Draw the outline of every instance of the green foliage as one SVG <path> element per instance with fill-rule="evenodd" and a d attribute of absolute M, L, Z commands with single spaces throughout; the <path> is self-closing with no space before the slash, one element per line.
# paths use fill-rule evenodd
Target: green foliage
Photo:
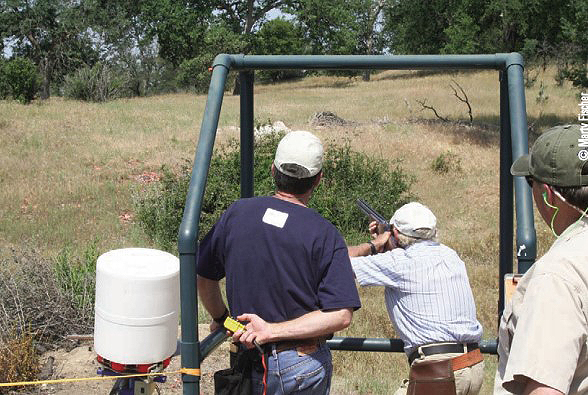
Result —
<path fill-rule="evenodd" d="M 573 34 L 584 29 L 581 17 L 585 1 L 581 0 L 552 1 L 546 0 L 512 0 L 508 1 L 494 0 L 396 0 L 384 8 L 384 33 L 391 51 L 395 53 L 424 54 L 449 53 L 492 53 L 497 52 L 528 51 L 529 40 L 536 42 L 536 50 L 544 59 L 548 56 L 559 58 L 562 46 L 568 46 L 570 41 L 565 39 L 565 20 L 574 20 L 570 25 Z"/>
<path fill-rule="evenodd" d="M 207 21 L 212 17 L 212 3 L 195 0 L 180 1 L 176 0 L 146 0 L 138 1 L 110 0 L 106 8 L 102 2 L 90 2 L 91 13 L 94 17 L 94 28 L 101 33 L 109 52 L 111 58 L 126 57 L 130 53 L 143 62 L 146 56 L 152 58 L 150 54 L 154 46 L 158 48 L 157 55 L 162 59 L 170 63 L 175 67 L 179 66 L 183 60 L 189 59 L 201 53 L 201 43 L 208 24 Z"/>
<path fill-rule="evenodd" d="M 562 25 L 562 29 L 564 40 L 561 44 L 568 48 L 569 58 L 569 64 L 567 64 L 563 72 L 563 76 L 572 82 L 574 86 L 581 88 L 588 88 L 588 47 L 586 44 L 588 41 L 588 27 L 586 23 L 588 19 L 588 2 L 580 0 L 569 0 L 569 13 L 563 18 Z"/>
<path fill-rule="evenodd" d="M 394 53 L 415 54 L 437 54 L 446 42 L 444 31 L 448 26 L 446 16 L 448 1 L 444 0 L 423 1 L 399 0 L 391 7 L 387 7 L 384 11 L 385 22 L 384 27 L 388 43 Z"/>
<path fill-rule="evenodd" d="M 430 168 L 436 173 L 440 174 L 457 173 L 462 171 L 461 163 L 461 159 L 455 154 L 449 151 L 447 151 L 437 156 L 432 162 Z"/>
<path fill-rule="evenodd" d="M 50 93 L 50 88 L 53 81 L 60 81 L 63 76 L 86 62 L 92 62 L 96 60 L 97 54 L 93 46 L 92 33 L 88 25 L 88 19 L 85 13 L 83 2 L 73 2 L 64 0 L 44 1 L 12 0 L 8 2 L 0 2 L 0 40 L 7 40 L 11 42 L 13 53 L 26 57 L 34 63 L 42 77 L 40 95 L 43 99 L 48 97 Z"/>
<path fill-rule="evenodd" d="M 174 251 L 179 227 L 181 220 L 190 178 L 190 166 L 186 163 L 176 174 L 166 166 L 162 166 L 160 179 L 158 183 L 154 183 L 133 192 L 133 203 L 136 221 L 161 249 L 168 251 Z"/>
<path fill-rule="evenodd" d="M 4 72 L 4 66 L 6 62 L 7 61 L 0 57 L 0 100 L 3 100 L 9 98 L 10 94 L 10 87 L 8 83 L 8 79 Z"/>
<path fill-rule="evenodd" d="M 119 75 L 112 69 L 108 66 L 102 63 L 98 63 L 91 67 L 85 67 L 78 70 L 70 75 L 66 76 L 63 88 L 63 96 L 73 99 L 87 101 L 102 102 L 122 97 L 127 95 L 127 79 Z"/>
<path fill-rule="evenodd" d="M 264 55 L 273 55 L 304 54 L 304 45 L 302 32 L 292 21 L 281 19 L 275 19 L 265 23 L 255 37 L 254 46 L 254 50 L 255 54 Z M 256 72 L 261 80 L 269 80 L 273 82 L 295 78 L 303 76 L 302 71 L 298 70 L 264 70 Z"/>
<path fill-rule="evenodd" d="M 61 253 L 58 264 L 44 257 L 27 247 L 12 248 L 9 255 L 0 254 L 0 344 L 9 340 L 6 336 L 16 338 L 33 334 L 37 343 L 49 342 L 53 344 L 63 342 L 66 335 L 73 333 L 87 333 L 93 328 L 93 289 L 94 274 L 87 270 L 88 284 L 92 284 L 85 293 L 92 296 L 86 302 L 70 291 L 75 287 L 70 286 L 73 270 L 69 266 L 77 263 L 70 248 Z M 87 248 L 83 261 L 95 260 L 89 256 L 95 256 L 95 244 Z M 84 292 L 78 291 L 79 296 Z M 61 268 L 56 269 L 56 264 Z"/>
<path fill-rule="evenodd" d="M 376 161 L 366 155 L 352 151 L 348 143 L 341 146 L 332 144 L 327 148 L 323 167 L 324 177 L 309 203 L 309 207 L 314 208 L 335 225 L 346 238 L 355 239 L 366 232 L 368 219 L 356 206 L 356 198 L 364 198 L 377 210 L 385 215 L 390 215 L 398 207 L 410 198 L 408 191 L 412 180 L 397 166 L 391 170 L 387 161 Z M 159 183 L 155 183 L 145 189 L 134 194 L 134 205 L 137 222 L 154 241 L 162 248 L 169 251 L 174 250 L 190 178 L 190 166 L 183 166 L 177 174 L 164 168 L 164 174 Z M 239 142 L 232 140 L 215 153 L 211 161 L 200 221 L 200 237 L 204 236 L 230 204 L 239 198 L 240 173 Z M 254 192 L 256 196 L 274 194 L 274 183 L 270 171 L 277 145 L 283 134 L 273 133 L 256 138 L 254 150 Z"/>
<path fill-rule="evenodd" d="M 210 83 L 211 74 L 208 69 L 212 62 L 211 56 L 208 54 L 198 56 L 188 60 L 183 61 L 179 67 L 176 79 L 180 86 L 187 88 L 188 87 L 193 88 L 195 92 L 202 93 L 206 92 Z"/>
<path fill-rule="evenodd" d="M 30 103 L 34 98 L 38 88 L 39 75 L 33 62 L 28 59 L 20 57 L 17 57 L 9 60 L 0 62 L 0 98 L 6 98 L 10 97 L 24 104 Z"/>
<path fill-rule="evenodd" d="M 470 15 L 460 10 L 454 17 L 454 20 L 444 31 L 447 38 L 447 42 L 440 52 L 444 53 L 477 53 L 479 44 L 478 39 L 480 27 L 473 19 Z"/>
<path fill-rule="evenodd" d="M 83 311 L 90 311 L 94 308 L 95 288 L 96 262 L 99 255 L 97 244 L 97 239 L 88 245 L 82 253 L 82 257 L 75 257 L 71 246 L 64 247 L 54 260 L 54 270 L 57 283 L 61 290 L 70 298 L 77 309 Z"/>
<path fill-rule="evenodd" d="M 287 11 L 295 15 L 303 30 L 305 39 L 309 44 L 311 54 L 356 54 L 363 31 L 357 17 L 361 13 L 363 4 L 362 0 L 335 0 L 326 2 L 321 0 L 300 0 Z"/>
<path fill-rule="evenodd" d="M 244 37 L 231 31 L 225 23 L 217 23 L 208 29 L 201 45 L 202 50 L 200 54 L 190 59 L 183 61 L 180 65 L 177 80 L 180 86 L 194 88 L 196 92 L 202 93 L 207 91 L 210 81 L 211 73 L 208 69 L 212 64 L 215 57 L 220 53 L 242 53 L 246 43 Z M 225 86 L 230 87 L 234 81 L 234 76 L 230 74 Z"/>
<path fill-rule="evenodd" d="M 341 146 L 331 144 L 326 151 L 323 168 L 324 177 L 310 202 L 310 207 L 314 208 L 335 225 L 348 240 L 353 239 L 365 234 L 369 220 L 356 206 L 356 200 L 363 197 L 374 209 L 386 217 L 390 217 L 395 210 L 411 198 L 409 191 L 412 180 L 398 164 L 392 164 L 385 160 L 371 157 L 365 154 L 352 151 L 348 143 Z"/>

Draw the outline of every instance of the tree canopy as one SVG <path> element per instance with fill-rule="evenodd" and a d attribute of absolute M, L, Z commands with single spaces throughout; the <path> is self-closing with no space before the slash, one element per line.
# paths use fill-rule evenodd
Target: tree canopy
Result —
<path fill-rule="evenodd" d="M 588 60 L 588 3 L 584 0 L 440 0 L 295 0 L 139 0 L 131 2 L 116 0 L 0 0 L 0 45 L 5 57 L 28 59 L 34 64 L 40 77 L 38 97 L 45 98 L 52 94 L 61 94 L 70 74 L 89 75 L 76 71 L 92 68 L 100 62 L 99 69 L 116 73 L 125 78 L 125 95 L 140 95 L 180 89 L 205 90 L 209 76 L 207 69 L 215 55 L 222 52 L 268 54 L 429 54 L 522 52 L 529 61 L 557 63 L 561 78 L 567 78 L 580 87 L 588 86 L 586 65 Z M 291 73 L 259 74 L 272 81 L 296 76 Z"/>

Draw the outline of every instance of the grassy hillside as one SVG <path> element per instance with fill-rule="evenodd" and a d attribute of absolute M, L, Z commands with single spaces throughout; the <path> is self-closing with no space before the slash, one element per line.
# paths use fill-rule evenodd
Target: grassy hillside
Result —
<path fill-rule="evenodd" d="M 498 274 L 498 140 L 499 100 L 498 73 L 488 71 L 446 74 L 407 72 L 385 72 L 374 75 L 370 83 L 348 78 L 318 77 L 296 82 L 256 87 L 255 116 L 258 122 L 282 120 L 290 129 L 310 129 L 328 143 L 349 140 L 353 149 L 367 153 L 378 161 L 399 159 L 404 170 L 415 177 L 412 193 L 437 214 L 442 242 L 457 250 L 467 265 L 480 319 L 485 329 L 484 338 L 496 338 Z M 159 171 L 162 164 L 174 167 L 193 157 L 206 97 L 183 94 L 176 94 L 95 104 L 54 99 L 26 106 L 0 100 L 0 247 L 4 256 L 9 255 L 9 249 L 24 250 L 34 249 L 51 259 L 67 246 L 80 252 L 94 243 L 100 251 L 129 246 L 150 246 L 149 240 L 133 223 L 131 196 Z M 393 391 L 407 372 L 405 356 L 396 354 L 335 352 L 334 393 L 386 394 Z M 574 121 L 577 114 L 577 93 L 568 86 L 557 87 L 549 72 L 540 75 L 535 85 L 526 91 L 528 118 L 534 129 L 533 137 L 552 124 Z M 382 289 L 361 289 L 364 307 L 355 314 L 353 325 L 341 335 L 373 337 L 395 336 L 384 307 Z M 226 94 L 216 144 L 238 136 L 239 98 Z M 467 92 L 473 110 L 474 126 L 438 122 L 431 111 L 423 110 L 416 100 L 426 100 L 441 116 L 464 121 L 468 119 L 466 106 L 455 98 L 449 85 L 453 79 Z M 317 111 L 331 111 L 351 123 L 347 126 L 334 128 L 312 128 L 307 121 Z M 483 393 L 490 394 L 495 365 L 495 357 L 487 357 L 487 376 Z M 537 223 L 540 253 L 551 241 L 551 235 L 542 223 Z"/>

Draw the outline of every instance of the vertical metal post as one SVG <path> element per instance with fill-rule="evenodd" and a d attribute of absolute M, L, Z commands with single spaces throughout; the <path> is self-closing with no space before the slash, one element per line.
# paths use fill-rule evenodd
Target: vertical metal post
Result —
<path fill-rule="evenodd" d="M 197 150 L 195 156 L 182 222 L 180 226 L 178 238 L 178 245 L 180 264 L 181 337 L 181 363 L 182 367 L 196 370 L 195 374 L 182 374 L 184 395 L 196 395 L 200 393 L 200 374 L 196 373 L 200 368 L 200 351 L 197 328 L 198 306 L 197 301 L 196 272 L 198 249 L 197 245 L 201 207 L 216 134 L 226 79 L 229 68 L 227 59 L 216 57 L 204 115 L 202 121 Z"/>
<path fill-rule="evenodd" d="M 528 131 L 524 88 L 523 63 L 521 55 L 512 53 L 506 67 L 509 98 L 509 105 L 512 145 L 512 158 L 516 159 L 521 156 L 528 153 Z M 533 204 L 531 190 L 522 177 L 515 177 L 516 208 L 517 228 L 517 245 L 518 273 L 525 273 L 535 261 L 536 255 L 536 234 L 534 225 Z"/>
<path fill-rule="evenodd" d="M 510 115 L 508 91 L 508 78 L 505 71 L 501 71 L 499 75 L 500 79 L 500 175 L 499 183 L 500 187 L 499 230 L 499 283 L 498 306 L 498 318 L 499 322 L 504 308 L 504 278 L 505 274 L 513 272 L 513 261 L 512 257 L 513 247 L 513 196 L 512 177 L 510 174 L 510 167 L 512 163 L 512 151 L 511 138 Z"/>
<path fill-rule="evenodd" d="M 240 72 L 239 76 L 241 85 L 240 102 L 240 161 L 241 171 L 240 175 L 241 197 L 252 197 L 254 194 L 254 178 L 253 174 L 254 170 L 254 130 L 253 126 L 254 116 L 254 97 L 253 93 L 254 79 L 254 74 L 250 71 Z"/>

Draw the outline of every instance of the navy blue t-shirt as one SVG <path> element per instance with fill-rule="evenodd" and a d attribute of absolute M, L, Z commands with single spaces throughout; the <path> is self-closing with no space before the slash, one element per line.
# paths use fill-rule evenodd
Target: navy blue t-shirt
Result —
<path fill-rule="evenodd" d="M 219 280 L 226 276 L 227 298 L 231 314 L 235 316 L 245 313 L 255 313 L 268 322 L 281 322 L 293 319 L 311 311 L 350 308 L 356 309 L 361 306 L 345 242 L 335 227 L 314 210 L 309 208 L 272 197 L 255 197 L 237 201 L 228 208 L 200 244 L 197 272 L 200 276 L 213 280 Z"/>

